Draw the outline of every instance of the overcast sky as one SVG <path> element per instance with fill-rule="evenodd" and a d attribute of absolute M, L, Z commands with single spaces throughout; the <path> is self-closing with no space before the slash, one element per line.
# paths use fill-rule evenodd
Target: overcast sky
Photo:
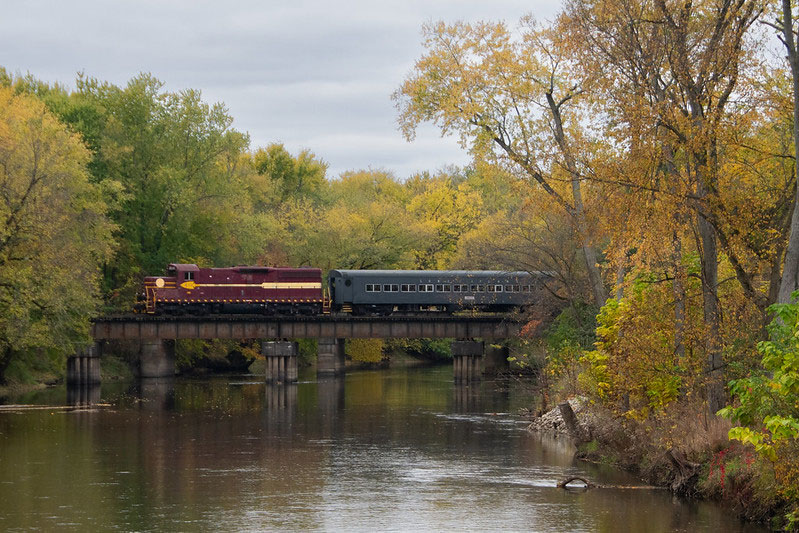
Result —
<path fill-rule="evenodd" d="M 150 72 L 165 83 L 168 91 L 190 88 L 200 89 L 206 102 L 225 102 L 234 118 L 234 128 L 250 133 L 253 148 L 280 141 L 294 154 L 306 147 L 329 164 L 329 178 L 344 171 L 369 168 L 390 170 L 402 179 L 416 172 L 469 163 L 467 155 L 452 138 L 442 138 L 431 125 L 420 129 L 415 142 L 407 143 L 396 128 L 396 111 L 390 98 L 422 53 L 420 27 L 427 21 L 504 20 L 513 26 L 523 14 L 532 13 L 540 20 L 553 18 L 559 2 L 538 0 L 279 1 L 69 1 L 5 1 L 0 19 L 0 65 L 13 73 L 29 73 L 48 82 L 58 81 L 73 88 L 76 72 L 121 85 L 140 72 Z"/>

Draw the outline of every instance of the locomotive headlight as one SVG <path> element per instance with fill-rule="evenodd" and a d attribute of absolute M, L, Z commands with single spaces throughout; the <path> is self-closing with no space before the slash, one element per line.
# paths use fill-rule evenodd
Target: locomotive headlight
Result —
<path fill-rule="evenodd" d="M 164 279 L 162 278 L 158 278 L 155 283 L 156 287 L 161 288 L 163 288 L 165 284 Z"/>

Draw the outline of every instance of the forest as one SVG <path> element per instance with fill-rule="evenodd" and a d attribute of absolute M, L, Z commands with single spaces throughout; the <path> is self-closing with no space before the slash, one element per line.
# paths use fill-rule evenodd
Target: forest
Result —
<path fill-rule="evenodd" d="M 796 49 L 796 10 L 790 1 L 567 0 L 555 21 L 429 23 L 423 28 L 424 52 L 393 95 L 400 132 L 410 141 L 421 123 L 434 123 L 444 135 L 455 135 L 474 160 L 467 168 L 434 169 L 412 176 L 396 176 L 388 169 L 353 170 L 331 177 L 323 158 L 309 150 L 291 154 L 280 142 L 253 148 L 222 103 L 206 104 L 199 90 L 168 92 L 163 82 L 143 72 L 121 87 L 80 73 L 72 87 L 0 70 L 0 384 L 30 380 L 35 373 L 58 373 L 66 356 L 88 340 L 88 321 L 97 314 L 130 310 L 143 276 L 159 274 L 169 261 L 214 266 L 250 264 L 347 268 L 548 270 L 557 275 L 557 317 L 531 315 L 528 330 L 544 336 L 546 357 L 526 360 L 524 338 L 515 355 L 533 370 L 543 406 L 580 395 L 615 424 L 592 442 L 617 462 L 653 472 L 659 456 L 671 449 L 704 466 L 697 491 L 731 500 L 752 519 L 778 516 L 780 527 L 799 528 L 799 220 L 796 157 L 799 140 L 799 56 Z"/>

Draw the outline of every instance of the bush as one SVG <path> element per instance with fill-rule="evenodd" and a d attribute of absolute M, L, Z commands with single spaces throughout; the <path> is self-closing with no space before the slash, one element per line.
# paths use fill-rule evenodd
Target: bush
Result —
<path fill-rule="evenodd" d="M 383 361 L 384 357 L 383 349 L 385 344 L 383 339 L 348 339 L 346 342 L 346 353 L 352 361 L 363 363 L 379 363 Z"/>
<path fill-rule="evenodd" d="M 389 339 L 386 344 L 386 349 L 402 351 L 416 358 L 439 362 L 448 361 L 452 360 L 451 347 L 452 339 Z"/>

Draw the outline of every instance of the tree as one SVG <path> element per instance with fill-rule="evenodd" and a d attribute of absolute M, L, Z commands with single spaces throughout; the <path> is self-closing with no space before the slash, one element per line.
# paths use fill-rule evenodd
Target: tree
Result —
<path fill-rule="evenodd" d="M 710 0 L 698 2 L 668 3 L 663 0 L 599 0 L 591 2 L 568 1 L 565 18 L 568 26 L 575 29 L 571 41 L 581 44 L 582 55 L 592 72 L 603 72 L 604 95 L 610 94 L 608 112 L 622 143 L 640 155 L 648 152 L 658 163 L 658 172 L 643 172 L 644 177 L 665 182 L 665 186 L 628 180 L 629 185 L 667 194 L 682 200 L 674 211 L 676 223 L 685 219 L 686 206 L 695 219 L 696 247 L 700 253 L 704 317 L 707 329 L 706 346 L 709 409 L 714 413 L 723 406 L 723 370 L 721 337 L 721 312 L 718 293 L 719 240 L 734 266 L 739 279 L 752 297 L 758 297 L 724 232 L 720 172 L 723 154 L 723 131 L 728 124 L 730 100 L 735 94 L 746 57 L 747 32 L 762 11 L 762 3 L 754 0 Z M 675 257 L 679 254 L 680 235 L 674 235 Z"/>
<path fill-rule="evenodd" d="M 240 216 L 249 209 L 249 198 L 241 194 L 240 156 L 247 147 L 249 138 L 231 128 L 232 119 L 223 105 L 203 103 L 200 91 L 187 90 L 176 93 L 165 92 L 161 81 L 142 73 L 122 88 L 90 78 L 79 78 L 70 109 L 82 112 L 65 111 L 65 117 L 76 120 L 73 125 L 95 149 L 91 168 L 96 182 L 117 181 L 124 188 L 118 206 L 111 214 L 121 229 L 119 249 L 114 260 L 105 267 L 106 286 L 110 300 L 119 307 L 128 308 L 142 275 L 161 271 L 166 263 L 178 261 L 214 264 L 236 258 L 229 245 L 236 242 L 237 229 L 242 226 Z"/>
<path fill-rule="evenodd" d="M 512 171 L 535 183 L 568 214 L 581 244 L 594 299 L 600 305 L 605 301 L 606 292 L 599 268 L 596 249 L 598 243 L 587 213 L 583 182 L 587 161 L 580 158 L 584 134 L 579 117 L 573 112 L 588 80 L 576 76 L 565 51 L 555 45 L 555 34 L 547 29 L 541 29 L 529 18 L 523 20 L 519 34 L 514 36 L 503 24 L 482 23 L 474 25 L 464 23 L 427 25 L 424 29 L 426 54 L 417 62 L 413 73 L 394 94 L 402 130 L 408 140 L 412 139 L 416 128 L 421 121 L 433 121 L 444 133 L 457 132 L 463 145 L 469 145 L 477 158 L 497 161 Z"/>
<path fill-rule="evenodd" d="M 793 144 L 794 162 L 799 155 L 799 51 L 797 51 L 796 34 L 792 0 L 781 0 L 782 12 L 781 17 L 771 24 L 778 31 L 778 35 L 786 50 L 788 63 L 790 67 L 792 83 L 791 91 L 793 103 Z M 799 286 L 799 208 L 799 188 L 797 184 L 799 180 L 799 165 L 794 163 L 794 197 L 789 237 L 785 257 L 778 297 L 779 303 L 788 303 L 792 294 Z"/>
<path fill-rule="evenodd" d="M 417 175 L 407 181 L 406 186 L 414 192 L 407 205 L 408 214 L 418 222 L 425 236 L 413 251 L 415 269 L 444 269 L 449 267 L 455 254 L 462 235 L 476 227 L 483 214 L 482 198 L 478 192 L 471 189 L 468 183 L 443 173 L 435 177 L 424 175 Z"/>
<path fill-rule="evenodd" d="M 255 167 L 258 173 L 269 177 L 276 185 L 281 201 L 291 198 L 317 198 L 324 184 L 327 164 L 308 150 L 301 151 L 299 155 L 294 158 L 280 143 L 273 143 L 263 149 L 259 149 L 254 156 Z"/>
<path fill-rule="evenodd" d="M 63 355 L 88 339 L 89 318 L 94 314 L 99 303 L 100 264 L 112 256 L 114 225 L 108 220 L 101 187 L 91 184 L 86 168 L 90 155 L 78 137 L 70 132 L 34 97 L 14 94 L 14 90 L 0 87 L 0 381 L 4 380 L 4 372 L 14 357 L 26 351 L 52 349 Z"/>

